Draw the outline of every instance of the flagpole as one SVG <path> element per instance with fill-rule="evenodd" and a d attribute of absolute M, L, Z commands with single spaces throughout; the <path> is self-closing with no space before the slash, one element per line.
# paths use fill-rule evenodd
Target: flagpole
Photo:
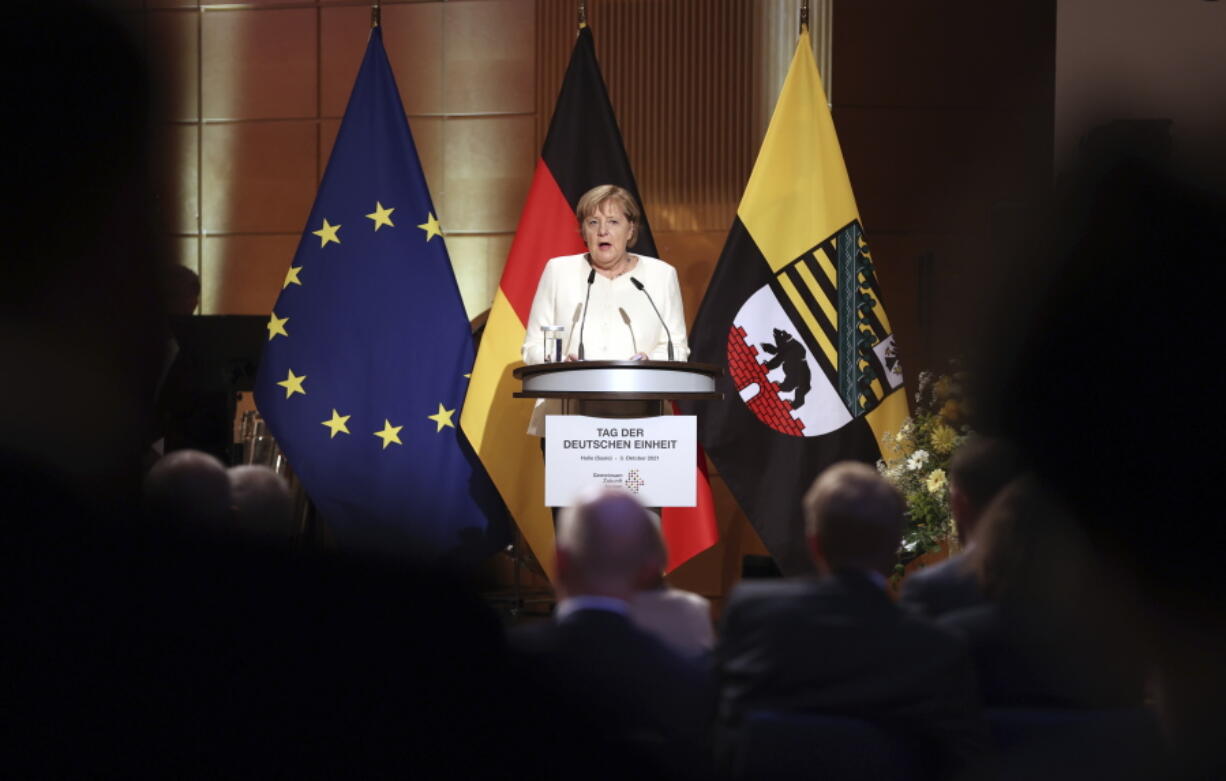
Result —
<path fill-rule="evenodd" d="M 578 28 L 581 29 L 587 27 L 587 13 L 586 0 L 579 0 L 577 11 L 577 20 Z"/>
<path fill-rule="evenodd" d="M 801 4 L 799 14 L 799 29 L 798 34 L 801 34 L 805 31 L 809 24 L 809 0 L 801 0 Z"/>
<path fill-rule="evenodd" d="M 371 25 L 372 29 L 380 26 L 381 22 L 381 6 L 379 0 L 375 0 L 371 8 Z"/>

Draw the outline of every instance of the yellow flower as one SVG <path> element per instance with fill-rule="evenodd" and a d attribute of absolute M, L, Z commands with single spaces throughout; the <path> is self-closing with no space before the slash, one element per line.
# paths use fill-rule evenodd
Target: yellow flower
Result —
<path fill-rule="evenodd" d="M 942 406 L 939 412 L 940 416 L 951 422 L 956 422 L 961 415 L 962 411 L 961 406 L 957 400 L 950 399 Z"/>
<path fill-rule="evenodd" d="M 933 390 L 934 398 L 938 400 L 948 399 L 952 394 L 953 386 L 953 382 L 949 376 L 942 376 L 933 384 Z"/>
<path fill-rule="evenodd" d="M 956 444 L 957 433 L 950 427 L 942 423 L 935 426 L 931 434 L 931 442 L 934 451 L 940 454 L 948 454 L 952 452 Z"/>
<path fill-rule="evenodd" d="M 941 492 L 945 487 L 947 482 L 946 474 L 944 470 L 939 468 L 932 471 L 929 475 L 926 481 L 926 486 L 930 493 L 937 494 Z"/>
<path fill-rule="evenodd" d="M 915 448 L 915 442 L 913 441 L 914 425 L 909 417 L 897 432 L 891 435 L 887 433 L 882 439 L 882 454 L 888 464 L 892 465 L 909 457 Z"/>

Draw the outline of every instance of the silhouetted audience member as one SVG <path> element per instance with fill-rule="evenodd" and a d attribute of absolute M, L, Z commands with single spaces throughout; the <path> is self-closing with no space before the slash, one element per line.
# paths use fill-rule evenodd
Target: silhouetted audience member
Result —
<path fill-rule="evenodd" d="M 166 304 L 167 313 L 172 316 L 191 316 L 195 313 L 200 303 L 201 285 L 199 277 L 194 271 L 187 267 L 179 264 L 173 264 L 168 268 L 164 282 L 164 296 Z"/>
<path fill-rule="evenodd" d="M 234 400 L 225 372 L 208 360 L 208 340 L 217 336 L 198 327 L 204 320 L 193 316 L 200 299 L 200 280 L 194 271 L 182 265 L 169 264 L 164 282 L 165 305 L 170 316 L 163 376 L 157 390 L 154 451 L 161 454 L 183 449 L 204 450 L 228 465 L 232 463 Z"/>
<path fill-rule="evenodd" d="M 886 592 L 886 573 L 892 570 L 903 527 L 904 504 L 900 495 L 873 469 L 864 464 L 845 462 L 829 467 L 815 482 L 805 498 L 806 533 L 821 577 L 740 584 L 729 598 L 716 651 L 721 688 L 718 714 L 723 739 L 732 745 L 729 762 L 735 762 L 738 726 L 753 711 L 830 714 L 867 720 L 917 742 L 942 776 L 974 773 L 981 769 L 989 747 L 971 665 L 964 643 L 957 635 L 895 606 Z"/>
<path fill-rule="evenodd" d="M 180 450 L 167 455 L 156 462 L 145 479 L 144 492 L 145 509 L 151 521 L 176 529 L 209 532 L 220 532 L 233 530 L 235 526 L 235 510 L 230 478 L 223 464 L 210 454 L 192 450 Z"/>
<path fill-rule="evenodd" d="M 981 582 L 989 602 L 942 615 L 938 622 L 966 636 L 976 665 L 985 706 L 1009 706 L 1099 708 L 1141 706 L 1147 669 L 1132 649 L 1114 643 L 1109 628 L 1122 619 L 1108 578 L 1096 561 L 1085 534 L 1059 503 L 1033 479 L 1021 479 L 1007 486 L 984 514 L 975 548 L 968 555 L 968 563 Z"/>
<path fill-rule="evenodd" d="M 660 530 L 658 514 L 650 513 L 656 546 L 654 564 L 656 575 L 652 581 L 636 592 L 630 603 L 630 616 L 635 625 L 652 634 L 682 656 L 694 659 L 705 658 L 714 646 L 715 639 L 709 601 L 699 594 L 672 587 L 665 582 L 663 570 L 667 562 L 667 548 Z"/>
<path fill-rule="evenodd" d="M 12 151 L 5 168 L 0 228 L 8 239 L 0 266 L 0 355 L 4 355 L 5 375 L 0 385 L 0 460 L 9 462 L 8 473 L 43 472 L 62 485 L 57 500 L 76 493 L 97 512 L 136 504 L 151 424 L 151 406 L 163 356 L 164 321 L 159 298 L 156 216 L 151 212 L 149 130 L 152 93 L 146 62 L 114 18 L 93 3 L 71 1 L 53 6 L 25 1 L 6 4 L 0 51 L 6 105 L 22 120 L 9 123 L 5 132 Z M 72 204 L 47 223 L 45 204 Z M 24 480 L 17 478 L 14 493 L 6 493 L 10 513 Z"/>
<path fill-rule="evenodd" d="M 625 773 L 701 776 L 706 768 L 706 738 L 712 703 L 709 673 L 701 666 L 687 661 L 629 620 L 630 604 L 637 589 L 658 577 L 660 564 L 658 536 L 646 509 L 629 493 L 606 491 L 561 511 L 557 536 L 557 591 L 560 598 L 553 620 L 517 626 L 511 635 L 537 696 L 544 696 L 556 711 L 551 715 L 574 733 L 595 741 L 600 760 L 587 760 L 582 770 L 570 769 L 577 775 L 619 776 Z"/>
<path fill-rule="evenodd" d="M 299 530 L 294 524 L 293 511 L 293 500 L 286 480 L 269 467 L 261 465 L 242 465 L 229 468 L 228 473 L 238 529 L 268 541 L 287 543 L 293 540 Z"/>
<path fill-rule="evenodd" d="M 903 581 L 899 603 L 913 607 L 930 617 L 981 603 L 984 599 L 976 574 L 968 564 L 968 557 L 976 547 L 975 534 L 984 510 L 1004 486 L 1021 474 L 1021 464 L 1014 447 L 1001 440 L 972 435 L 960 446 L 951 459 L 949 473 L 949 491 L 951 512 L 962 551 L 937 564 L 913 573 Z"/>
<path fill-rule="evenodd" d="M 1128 608 L 1109 632 L 1110 642 L 1131 653 L 1156 655 L 1157 704 L 1177 755 L 1174 771 L 1189 777 L 1226 778 L 1226 588 L 1220 575 L 1226 528 L 1218 519 L 1222 480 L 1215 444 L 1224 440 L 1223 417 L 1212 410 L 1226 376 L 1213 361 L 1224 323 L 1215 302 L 1226 240 L 1226 182 L 1211 180 L 1213 161 L 1155 154 L 1153 144 L 1099 132 L 1087 138 L 1085 160 L 1063 175 L 1044 218 L 1036 219 L 1016 246 L 1016 274 L 994 327 L 981 329 L 985 339 L 974 369 L 986 386 L 975 402 L 981 413 L 977 429 L 1013 440 L 1038 479 L 1070 509 L 1070 518 L 1087 537 L 1116 603 Z"/>

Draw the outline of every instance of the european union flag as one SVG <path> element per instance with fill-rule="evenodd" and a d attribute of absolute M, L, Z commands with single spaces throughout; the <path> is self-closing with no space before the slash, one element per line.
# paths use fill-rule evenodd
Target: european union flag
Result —
<path fill-rule="evenodd" d="M 322 182 L 303 235 L 268 323 L 268 340 L 256 384 L 256 404 L 326 524 L 340 545 L 430 557 L 493 548 L 505 532 L 505 509 L 457 426 L 474 358 L 471 330 L 378 27 L 374 28 Z"/>

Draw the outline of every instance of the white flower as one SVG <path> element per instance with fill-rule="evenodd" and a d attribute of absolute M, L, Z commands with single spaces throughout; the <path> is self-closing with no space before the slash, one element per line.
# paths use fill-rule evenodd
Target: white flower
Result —
<path fill-rule="evenodd" d="M 909 471 L 916 471 L 922 468 L 929 458 L 928 452 L 922 449 L 918 449 L 907 459 L 906 466 Z"/>
<path fill-rule="evenodd" d="M 914 425 L 910 418 L 907 418 L 904 422 L 895 436 L 895 442 L 900 443 L 904 443 L 913 435 Z"/>

